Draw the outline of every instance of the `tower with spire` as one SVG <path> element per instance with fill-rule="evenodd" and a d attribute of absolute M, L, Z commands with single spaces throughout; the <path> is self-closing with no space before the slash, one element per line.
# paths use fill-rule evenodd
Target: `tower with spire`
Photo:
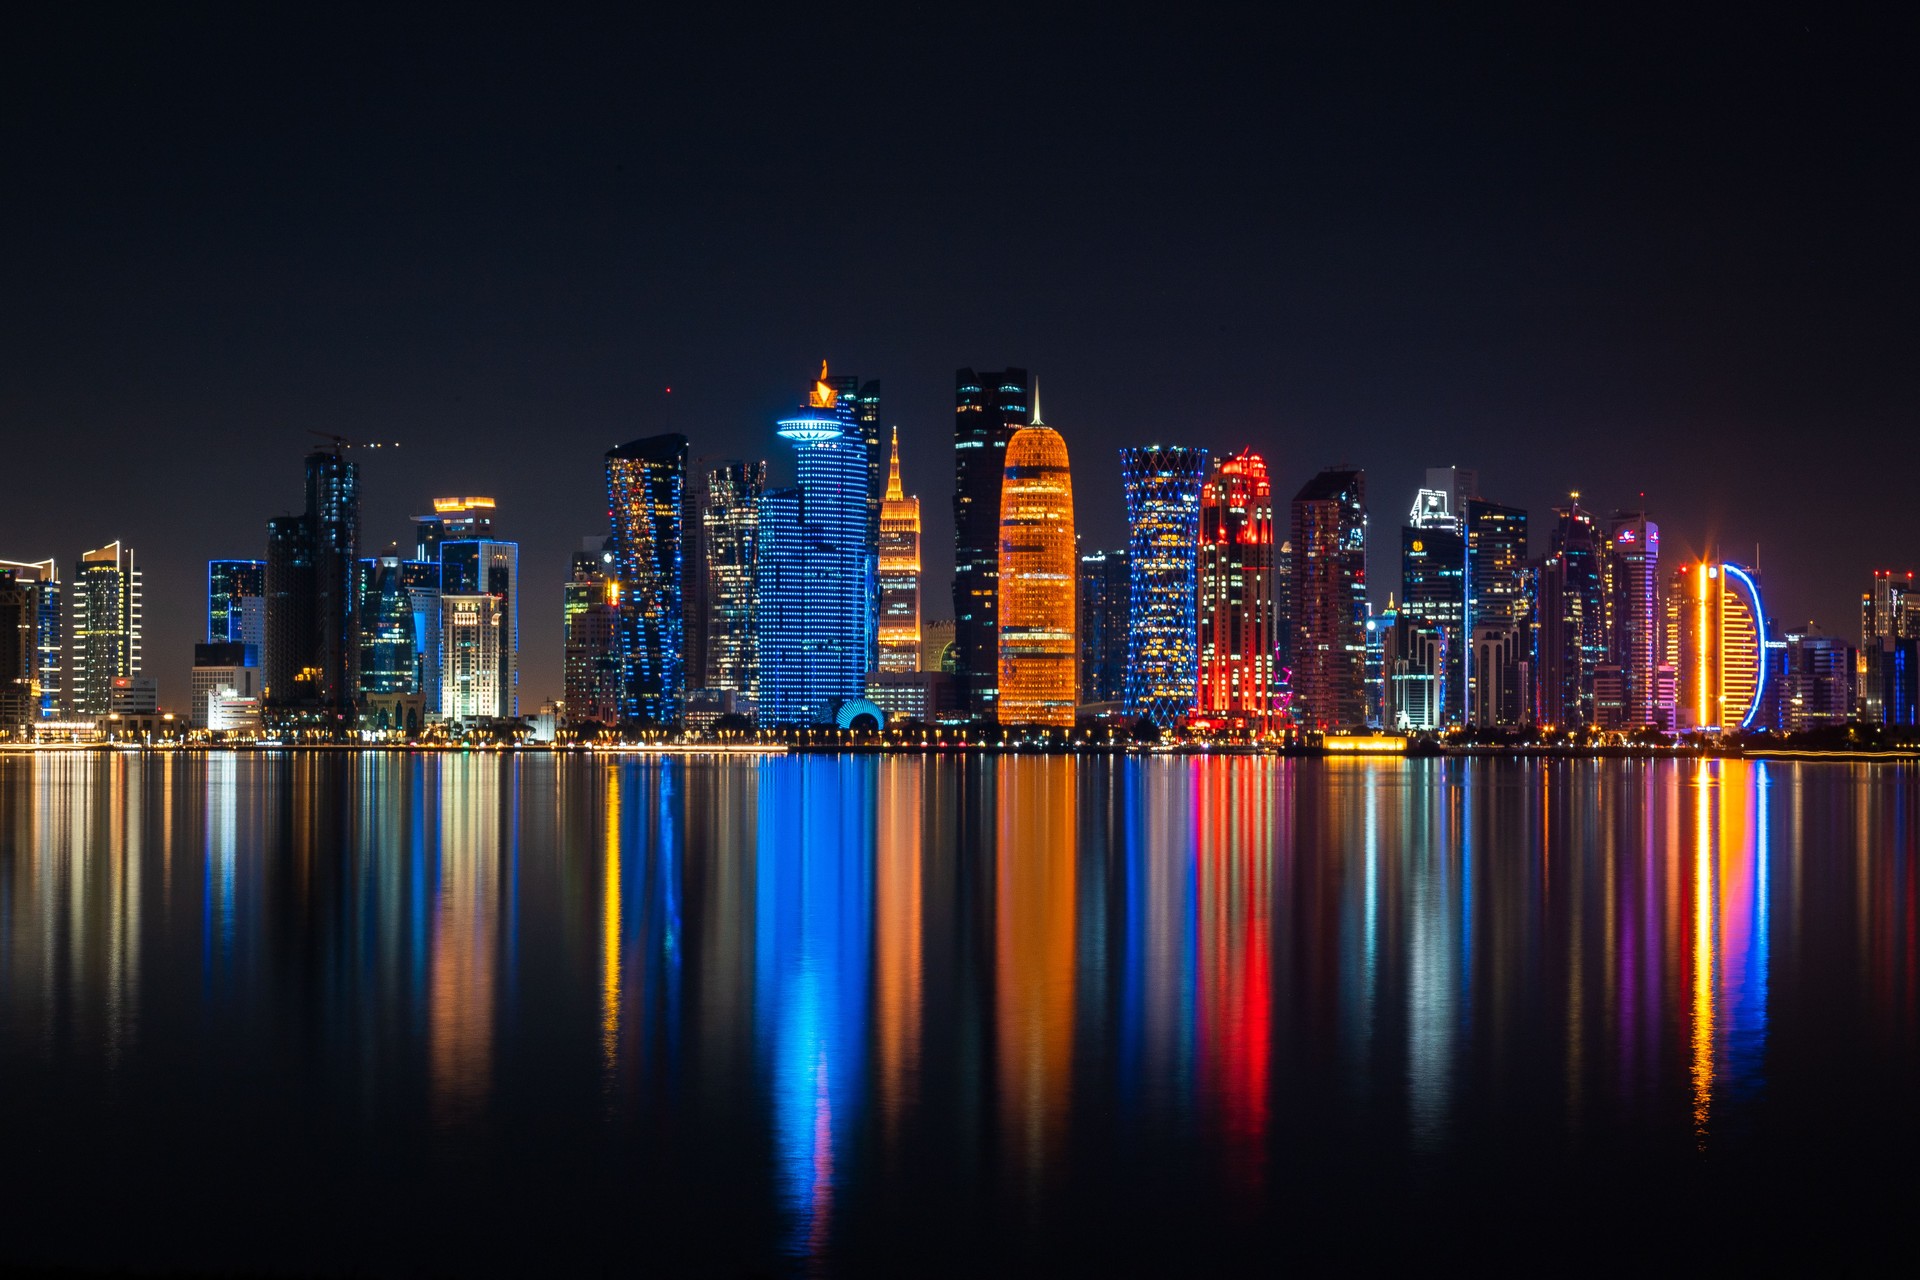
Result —
<path fill-rule="evenodd" d="M 900 471 L 898 428 L 893 429 L 888 475 L 880 512 L 878 546 L 878 581 L 879 585 L 877 669 L 883 672 L 915 672 L 920 668 L 921 618 L 921 525 L 919 499 L 904 494 Z"/>
<path fill-rule="evenodd" d="M 998 621 L 997 718 L 1002 725 L 1073 727 L 1078 694 L 1076 592 L 1078 564 L 1068 453 L 1061 435 L 1041 420 L 1037 380 L 1031 422 L 1008 441 L 1002 490 L 998 566 Z"/>

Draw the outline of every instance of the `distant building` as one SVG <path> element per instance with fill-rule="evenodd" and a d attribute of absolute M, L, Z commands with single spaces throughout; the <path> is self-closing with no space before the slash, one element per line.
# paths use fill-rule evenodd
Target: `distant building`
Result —
<path fill-rule="evenodd" d="M 1083 705 L 1117 703 L 1124 699 L 1128 641 L 1129 573 L 1126 549 L 1088 552 L 1080 557 L 1078 610 L 1078 629 L 1080 648 L 1080 701 Z"/>
<path fill-rule="evenodd" d="M 496 502 L 490 496 L 434 498 L 432 514 L 412 517 L 416 528 L 415 560 L 438 563 L 440 545 L 445 542 L 487 540 L 492 538 Z"/>
<path fill-rule="evenodd" d="M 208 564 L 208 620 L 206 639 L 208 643 L 240 643 L 247 647 L 247 666 L 260 667 L 265 640 L 265 590 L 266 562 L 262 560 L 213 560 Z"/>
<path fill-rule="evenodd" d="M 158 689 L 156 679 L 148 676 L 118 676 L 108 682 L 108 714 L 117 717 L 150 717 L 158 714 Z"/>
<path fill-rule="evenodd" d="M 702 688 L 729 690 L 752 698 L 758 695 L 759 667 L 754 615 L 754 569 L 757 550 L 758 502 L 766 487 L 766 463 L 731 460 L 709 464 L 703 472 L 698 511 L 700 554 L 694 571 L 701 581 L 696 624 L 700 632 L 697 659 L 689 668 L 687 679 Z"/>
<path fill-rule="evenodd" d="M 680 723 L 686 686 L 684 665 L 683 544 L 688 443 L 684 435 L 667 434 L 633 441 L 607 452 L 605 462 L 614 575 L 619 587 L 620 637 L 623 661 L 621 719 L 665 726 Z"/>
<path fill-rule="evenodd" d="M 934 670 L 919 670 L 910 672 L 874 672 L 869 675 L 866 685 L 866 699 L 886 712 L 887 724 L 894 725 L 914 721 L 930 724 L 961 718 L 964 714 L 956 678 L 953 674 Z"/>
<path fill-rule="evenodd" d="M 1271 484 L 1265 459 L 1249 448 L 1216 462 L 1203 490 L 1200 511 L 1198 634 L 1199 690 L 1197 715 L 1219 727 L 1265 737 L 1281 727 L 1277 637 L 1275 633 L 1275 547 Z"/>
<path fill-rule="evenodd" d="M 970 713 L 981 719 L 994 718 L 999 647 L 997 625 L 1000 510 L 1007 442 L 1030 421 L 1028 370 L 1017 368 L 978 372 L 964 367 L 956 371 L 954 538 L 955 542 L 953 592 L 958 672 Z"/>
<path fill-rule="evenodd" d="M 1198 627 L 1197 610 L 1201 491 L 1207 475 L 1208 455 L 1206 449 L 1152 446 L 1120 450 L 1128 526 L 1129 603 L 1128 650 L 1124 704 L 1126 716 L 1147 718 L 1164 730 L 1179 726 L 1193 713 L 1198 697 Z"/>
<path fill-rule="evenodd" d="M 132 550 L 117 542 L 81 555 L 71 587 L 68 631 L 70 710 L 78 717 L 99 717 L 110 713 L 115 680 L 137 678 L 141 672 L 142 600 L 141 572 L 136 568 Z"/>
<path fill-rule="evenodd" d="M 1480 623 L 1473 629 L 1470 668 L 1479 673 L 1472 684 L 1467 723 L 1477 726 L 1494 727 L 1520 726 L 1531 722 L 1531 657 L 1521 625 L 1509 620 L 1497 620 Z"/>
<path fill-rule="evenodd" d="M 1852 717 L 1856 700 L 1856 655 L 1852 647 L 1839 637 L 1829 636 L 1810 624 L 1804 631 L 1785 636 L 1783 672 L 1785 687 L 1780 696 L 1780 728 L 1789 733 L 1847 724 Z"/>
<path fill-rule="evenodd" d="M 1462 633 L 1477 637 L 1483 628 L 1514 632 L 1518 646 L 1502 640 L 1492 652 L 1525 654 L 1527 663 L 1532 663 L 1533 576 L 1529 569 L 1527 511 L 1471 497 L 1466 501 L 1464 522 L 1467 604 Z M 1505 693 L 1517 677 L 1514 667 L 1487 674 L 1503 693 L 1484 697 L 1479 690 L 1478 654 L 1480 646 L 1477 638 L 1463 662 L 1463 695 L 1473 724 L 1520 724 L 1524 720 L 1517 711 L 1512 719 L 1493 722 L 1472 719 L 1476 715 L 1506 705 Z M 1530 722 L 1533 677 L 1530 664 L 1521 695 Z"/>
<path fill-rule="evenodd" d="M 1423 512 L 1417 504 L 1413 518 L 1428 523 L 1407 525 L 1401 529 L 1401 577 L 1400 614 L 1437 628 L 1443 635 L 1448 661 L 1437 677 L 1441 724 L 1464 722 L 1467 700 L 1464 692 L 1466 601 L 1466 542 L 1457 529 L 1458 520 L 1445 505 L 1451 497 L 1436 491 L 1431 496 L 1438 501 Z"/>
<path fill-rule="evenodd" d="M 223 692 L 234 696 L 257 699 L 260 691 L 260 669 L 246 664 L 247 646 L 237 642 L 195 644 L 193 664 L 189 682 L 190 700 L 189 725 L 198 730 L 211 728 L 210 716 L 212 699 Z"/>
<path fill-rule="evenodd" d="M 1913 726 L 1920 723 L 1920 638 L 1882 636 L 1860 651 L 1857 669 L 1859 688 L 1857 700 L 1862 718 L 1869 723 L 1897 726 Z"/>
<path fill-rule="evenodd" d="M 440 599 L 442 630 L 441 718 L 459 722 L 502 719 L 513 716 L 512 692 L 508 684 L 508 628 L 504 602 L 499 596 L 486 592 L 443 593 Z"/>
<path fill-rule="evenodd" d="M 26 608 L 25 632 L 16 633 L 27 668 L 26 691 L 31 721 L 57 720 L 65 708 L 63 673 L 65 665 L 66 598 L 54 559 L 33 562 L 0 560 L 0 584 L 11 583 L 20 594 L 12 608 Z"/>
<path fill-rule="evenodd" d="M 360 696 L 425 693 L 432 682 L 426 677 L 427 661 L 439 648 L 423 644 L 424 636 L 437 628 L 437 618 L 420 616 L 422 609 L 437 610 L 440 576 L 439 564 L 387 556 L 359 562 Z"/>
<path fill-rule="evenodd" d="M 1567 727 L 1596 724 L 1593 681 L 1595 669 L 1608 658 L 1606 600 L 1603 577 L 1606 543 L 1591 514 L 1579 505 L 1577 493 L 1566 507 L 1556 507 L 1549 553 L 1539 567 L 1537 592 L 1536 707 L 1540 723 Z"/>
<path fill-rule="evenodd" d="M 346 458 L 343 445 L 311 452 L 305 459 L 305 507 L 301 515 L 270 519 L 265 577 L 266 609 L 263 663 L 264 697 L 269 708 L 281 707 L 310 724 L 319 721 L 332 733 L 345 733 L 354 725 L 360 651 L 358 612 L 359 477 L 357 465 Z"/>
<path fill-rule="evenodd" d="M 878 551 L 879 598 L 877 670 L 891 672 L 914 672 L 920 668 L 921 620 L 921 528 L 919 498 L 905 496 L 900 476 L 898 430 L 894 429 L 886 486 L 879 518 Z"/>
<path fill-rule="evenodd" d="M 997 626 L 999 643 L 996 713 L 1002 725 L 1039 725 L 1072 728 L 1078 699 L 1076 619 L 1077 558 L 1068 449 L 1059 433 L 1042 422 L 1036 385 L 1032 423 L 1013 435 L 1006 448 L 1000 519 Z"/>
<path fill-rule="evenodd" d="M 1658 668 L 1665 651 L 1663 636 L 1665 614 L 1661 591 L 1659 526 L 1640 512 L 1616 512 L 1607 526 L 1605 566 L 1607 649 L 1604 665 L 1614 668 L 1608 679 L 1618 679 L 1617 700 L 1611 687 L 1607 698 L 1596 697 L 1596 719 L 1605 728 L 1657 726 L 1663 719 L 1658 703 Z"/>
<path fill-rule="evenodd" d="M 1326 729 L 1366 723 L 1363 671 L 1367 606 L 1365 475 L 1363 471 L 1329 467 L 1307 482 L 1291 502 L 1293 611 L 1293 717 L 1304 728 Z"/>
<path fill-rule="evenodd" d="M 1430 732 L 1442 727 L 1447 710 L 1442 700 L 1445 670 L 1449 659 L 1447 631 L 1426 619 L 1408 615 L 1399 611 L 1383 640 L 1382 666 L 1385 704 L 1384 728 L 1405 731 Z"/>
<path fill-rule="evenodd" d="M 442 702 L 446 702 L 445 682 L 466 658 L 446 652 L 446 638 L 454 633 L 444 621 L 447 599 L 487 593 L 496 601 L 495 613 L 500 631 L 494 688 L 498 693 L 498 703 L 481 703 L 494 709 L 461 713 L 462 720 L 478 716 L 509 718 L 519 716 L 518 543 L 486 539 L 445 542 L 439 546 L 440 609 L 443 615 L 441 664 Z"/>
<path fill-rule="evenodd" d="M 33 591 L 30 584 L 15 579 L 10 573 L 0 570 L 0 735 L 13 735 L 28 729 L 38 719 L 35 694 L 34 631 Z"/>
<path fill-rule="evenodd" d="M 613 559 L 609 539 L 588 538 L 573 556 L 571 576 L 564 590 L 564 710 L 567 723 L 614 726 L 620 722 L 623 668 L 620 641 L 621 612 L 618 602 L 618 584 L 612 573 Z"/>
<path fill-rule="evenodd" d="M 956 648 L 956 623 L 951 619 L 922 621 L 922 636 L 919 670 L 957 675 L 958 663 Z"/>

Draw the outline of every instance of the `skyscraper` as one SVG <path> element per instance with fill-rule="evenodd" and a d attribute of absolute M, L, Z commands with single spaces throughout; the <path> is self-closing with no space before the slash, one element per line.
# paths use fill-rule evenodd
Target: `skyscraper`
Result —
<path fill-rule="evenodd" d="M 71 606 L 68 633 L 71 658 L 68 684 L 71 711 L 80 717 L 97 717 L 109 714 L 113 680 L 141 675 L 142 595 L 141 572 L 136 568 L 133 551 L 116 542 L 81 555 L 70 591 Z"/>
<path fill-rule="evenodd" d="M 491 593 L 443 592 L 440 598 L 442 629 L 441 717 L 454 721 L 491 720 L 511 715 L 512 691 L 506 684 L 508 626 L 502 600 Z"/>
<path fill-rule="evenodd" d="M 1429 469 L 1429 488 L 1421 490 L 1401 537 L 1401 592 L 1399 610 L 1403 616 L 1423 621 L 1439 631 L 1446 660 L 1437 675 L 1436 704 L 1439 725 L 1465 720 L 1466 618 L 1467 614 L 1466 539 L 1461 531 L 1463 512 L 1454 506 L 1453 489 L 1436 486 L 1462 484 L 1457 468 Z"/>
<path fill-rule="evenodd" d="M 908 673 L 919 669 L 921 590 L 921 531 L 919 499 L 905 496 L 900 476 L 898 430 L 893 431 L 888 477 L 879 522 L 878 568 L 880 593 L 878 631 L 878 670 Z"/>
<path fill-rule="evenodd" d="M 1089 552 L 1080 557 L 1078 627 L 1080 651 L 1081 703 L 1118 703 L 1124 699 L 1128 641 L 1129 576 L 1126 549 Z"/>
<path fill-rule="evenodd" d="M 313 700 L 314 694 L 314 667 L 317 631 L 315 618 L 314 553 L 311 525 L 305 516 L 288 516 L 269 519 L 265 579 L 266 601 L 266 643 L 263 658 L 263 702 L 280 707 Z"/>
<path fill-rule="evenodd" d="M 416 528 L 416 561 L 437 563 L 439 546 L 446 541 L 488 539 L 492 537 L 492 526 L 496 503 L 493 498 L 484 496 L 434 498 L 432 514 L 412 517 Z"/>
<path fill-rule="evenodd" d="M 1461 630 L 1472 640 L 1463 665 L 1463 690 L 1468 722 L 1477 725 L 1516 724 L 1531 720 L 1533 574 L 1529 566 L 1527 511 L 1470 497 L 1465 506 L 1466 616 Z M 1486 674 L 1490 689 L 1481 690 L 1481 656 L 1515 664 Z"/>
<path fill-rule="evenodd" d="M 1216 463 L 1202 493 L 1199 556 L 1199 714 L 1223 727 L 1265 736 L 1279 728 L 1273 512 L 1271 484 L 1264 459 L 1250 448 Z"/>
<path fill-rule="evenodd" d="M 1119 450 L 1128 523 L 1129 605 L 1128 647 L 1124 705 L 1128 717 L 1145 717 L 1164 730 L 1176 727 L 1194 711 L 1198 695 L 1198 567 L 1201 491 L 1207 475 L 1208 457 L 1206 449 L 1153 446 Z"/>
<path fill-rule="evenodd" d="M 1307 482 L 1293 499 L 1291 511 L 1293 562 L 1293 716 L 1299 725 L 1320 730 L 1365 723 L 1363 671 L 1367 608 L 1365 547 L 1367 520 L 1364 471 L 1329 467 Z"/>
<path fill-rule="evenodd" d="M 1556 507 L 1549 552 L 1540 565 L 1537 604 L 1538 617 L 1536 709 L 1541 723 L 1569 727 L 1597 723 L 1594 681 L 1596 670 L 1607 658 L 1606 595 L 1603 582 L 1605 542 L 1591 514 L 1579 505 L 1576 492 L 1566 507 Z"/>
<path fill-rule="evenodd" d="M 0 735 L 9 735 L 28 728 L 36 719 L 33 591 L 29 583 L 17 579 L 6 568 L 0 568 Z"/>
<path fill-rule="evenodd" d="M 29 655 L 29 692 L 33 720 L 56 720 L 65 705 L 63 678 L 66 622 L 65 597 L 56 562 L 49 559 L 35 562 L 0 560 L 0 578 L 10 579 L 27 596 L 28 620 L 31 630 L 26 642 Z"/>
<path fill-rule="evenodd" d="M 1640 512 L 1619 511 L 1610 519 L 1606 541 L 1607 561 L 1608 624 L 1607 663 L 1618 668 L 1621 688 L 1619 724 L 1606 727 L 1638 727 L 1658 725 L 1664 720 L 1658 705 L 1658 669 L 1665 655 L 1662 637 L 1664 618 L 1660 587 L 1660 537 L 1658 525 Z M 1610 716 L 1602 715 L 1599 722 L 1606 724 Z"/>
<path fill-rule="evenodd" d="M 361 630 L 360 695 L 425 695 L 428 682 L 425 676 L 426 659 L 439 648 L 422 644 L 427 623 L 437 627 L 437 619 L 418 616 L 423 605 L 437 605 L 440 570 L 438 564 L 386 556 L 360 562 L 359 610 Z M 437 711 L 437 700 L 429 706 Z"/>
<path fill-rule="evenodd" d="M 620 718 L 621 676 L 622 666 L 619 639 L 620 614 L 617 583 L 613 575 L 613 557 L 608 539 L 591 538 L 573 555 L 571 575 L 564 592 L 564 697 L 567 722 L 574 724 L 616 725 Z"/>
<path fill-rule="evenodd" d="M 683 581 L 683 539 L 688 440 L 680 434 L 667 434 L 629 442 L 608 452 L 605 458 L 614 576 L 618 584 L 623 672 L 622 719 L 669 725 L 680 721 L 685 691 Z"/>
<path fill-rule="evenodd" d="M 1751 727 L 1762 702 L 1766 674 L 1761 647 L 1767 624 L 1756 577 L 1740 566 L 1711 559 L 1676 566 L 1667 599 L 1667 659 L 1678 674 L 1678 728 L 1682 731 L 1732 731 Z"/>
<path fill-rule="evenodd" d="M 826 723 L 843 702 L 863 697 L 874 625 L 874 546 L 867 536 L 867 458 L 864 438 L 851 406 L 841 402 L 823 367 L 806 404 L 778 424 L 778 433 L 797 447 L 797 486 L 791 489 L 767 490 L 759 504 L 755 608 L 760 664 L 759 718 L 762 724 L 784 726 Z"/>
<path fill-rule="evenodd" d="M 765 489 L 766 463 L 725 460 L 705 467 L 698 511 L 700 558 L 694 571 L 704 579 L 695 618 L 703 636 L 699 649 L 704 665 L 688 669 L 688 681 L 706 689 L 720 689 L 752 697 L 757 696 L 758 662 L 754 615 L 754 571 L 757 543 L 758 501 Z"/>
<path fill-rule="evenodd" d="M 306 459 L 306 516 L 312 533 L 315 637 L 316 643 L 313 666 L 318 670 L 316 693 L 320 706 L 333 717 L 336 728 L 351 729 L 358 688 L 359 634 L 356 593 L 360 518 L 358 466 L 345 457 L 345 445 L 313 452 Z"/>
<path fill-rule="evenodd" d="M 238 643 L 246 647 L 246 666 L 257 667 L 262 663 L 265 625 L 265 560 L 213 560 L 208 565 L 208 622 L 206 640 L 209 644 Z"/>
<path fill-rule="evenodd" d="M 983 373 L 964 368 L 956 371 L 955 468 L 955 560 L 953 591 L 959 678 L 969 712 L 981 718 L 993 718 L 998 669 L 997 588 L 999 522 L 1006 444 L 1029 419 L 1029 381 L 1025 368 Z"/>
<path fill-rule="evenodd" d="M 483 653 L 498 665 L 488 680 L 472 679 L 460 694 L 462 710 L 458 718 L 510 718 L 518 715 L 518 601 L 518 544 L 494 539 L 443 541 L 439 549 L 439 606 L 442 614 L 441 699 L 444 708 L 453 694 L 445 685 L 457 668 L 464 671 L 476 653 Z M 468 617 L 455 629 L 445 616 L 449 599 L 491 595 L 495 606 L 475 623 L 475 609 L 468 607 Z M 447 646 L 447 639 L 457 634 L 470 646 L 466 653 L 454 653 Z M 488 629 L 484 638 L 474 631 L 476 625 Z"/>
<path fill-rule="evenodd" d="M 1076 600 L 1077 559 L 1068 453 L 1063 438 L 1041 419 L 1036 385 L 1032 424 L 1015 433 L 1006 448 L 1006 471 L 1002 487 L 998 573 L 998 613 L 999 650 L 997 714 L 1002 725 L 1041 725 L 1072 728 L 1077 701 Z"/>

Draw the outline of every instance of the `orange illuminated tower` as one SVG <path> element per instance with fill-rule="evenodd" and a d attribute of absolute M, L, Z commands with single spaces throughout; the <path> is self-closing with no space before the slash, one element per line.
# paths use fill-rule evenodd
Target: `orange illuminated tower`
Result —
<path fill-rule="evenodd" d="M 1738 566 L 1709 559 L 1677 566 L 1667 598 L 1667 660 L 1678 673 L 1677 726 L 1682 731 L 1734 731 L 1751 726 L 1760 708 L 1766 674 L 1763 658 L 1764 612 L 1755 576 Z"/>
<path fill-rule="evenodd" d="M 1249 449 L 1218 462 L 1202 490 L 1198 613 L 1200 656 L 1198 717 L 1222 729 L 1265 737 L 1279 727 L 1276 695 L 1275 578 L 1271 483 L 1263 457 Z"/>
<path fill-rule="evenodd" d="M 885 495 L 881 505 L 878 550 L 879 607 L 877 668 L 884 672 L 913 672 L 919 670 L 920 639 L 921 522 L 918 497 L 905 497 L 900 476 L 898 429 L 894 428 L 891 457 Z"/>
<path fill-rule="evenodd" d="M 1067 449 L 1060 435 L 1041 421 L 1036 384 L 1033 420 L 1008 441 L 1002 487 L 998 567 L 998 719 L 1000 723 L 1072 727 L 1077 692 L 1076 607 L 1077 556 Z"/>

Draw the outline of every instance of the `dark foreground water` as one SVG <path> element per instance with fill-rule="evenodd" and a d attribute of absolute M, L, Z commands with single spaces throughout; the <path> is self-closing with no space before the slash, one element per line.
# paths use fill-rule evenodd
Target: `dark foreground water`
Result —
<path fill-rule="evenodd" d="M 480 757 L 0 757 L 0 1264 L 404 1275 L 1247 1268 L 1474 1263 L 1533 1271 L 1754 1261 L 1834 1266 L 1912 1262 L 1920 1125 L 1919 772 L 1904 766 L 1740 763 L 825 758 L 675 762 Z"/>

